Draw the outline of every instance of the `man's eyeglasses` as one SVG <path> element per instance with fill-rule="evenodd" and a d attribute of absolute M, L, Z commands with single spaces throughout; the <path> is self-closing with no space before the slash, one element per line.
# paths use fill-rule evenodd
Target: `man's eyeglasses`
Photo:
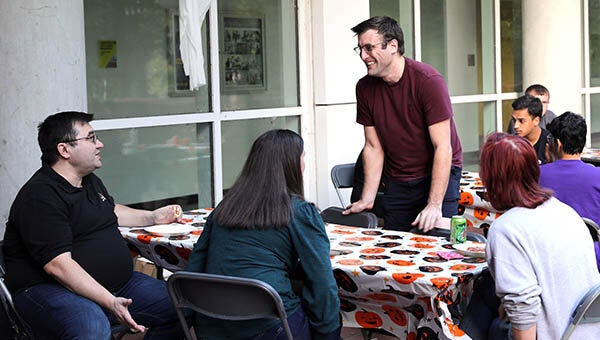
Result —
<path fill-rule="evenodd" d="M 64 143 L 68 143 L 75 142 L 81 140 L 88 140 L 95 144 L 98 140 L 99 139 L 97 135 L 94 133 L 93 133 L 86 137 L 83 137 L 70 140 L 63 141 Z"/>
<path fill-rule="evenodd" d="M 383 48 L 384 50 L 387 46 L 388 41 L 384 41 L 374 44 L 366 44 L 362 46 L 359 46 L 361 45 L 355 47 L 354 50 L 358 55 L 361 55 L 363 49 L 364 51 L 370 52 L 376 47 L 374 46 L 381 45 L 382 50 Z"/>

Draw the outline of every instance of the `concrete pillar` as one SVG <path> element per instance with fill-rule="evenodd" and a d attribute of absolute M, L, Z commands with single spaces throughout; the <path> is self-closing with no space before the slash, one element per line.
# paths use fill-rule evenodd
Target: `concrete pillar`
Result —
<path fill-rule="evenodd" d="M 549 109 L 558 115 L 568 110 L 581 114 L 583 109 L 581 91 L 583 84 L 582 33 L 582 14 L 581 1 L 563 0 L 543 1 L 523 0 L 522 5 L 523 61 L 523 91 L 531 84 L 538 83 L 547 87 L 551 94 Z"/>
<path fill-rule="evenodd" d="M 0 78 L 0 191 L 0 235 L 3 235 L 10 206 L 16 194 L 20 188 L 40 165 L 40 152 L 37 142 L 37 126 L 47 115 L 64 110 L 86 110 L 87 106 L 85 59 L 84 13 L 82 0 L 21 0 L 19 1 L 0 1 L 0 30 L 2 34 L 0 41 L 0 59 L 5 70 Z"/>

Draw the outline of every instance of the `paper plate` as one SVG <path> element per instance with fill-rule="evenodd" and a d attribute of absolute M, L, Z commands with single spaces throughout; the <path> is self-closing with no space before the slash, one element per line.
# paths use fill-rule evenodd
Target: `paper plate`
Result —
<path fill-rule="evenodd" d="M 460 244 L 454 244 L 453 247 L 459 253 L 465 256 L 472 257 L 478 257 L 485 258 L 485 243 L 475 242 L 468 242 Z"/>
<path fill-rule="evenodd" d="M 163 225 L 157 225 L 149 227 L 144 228 L 144 230 L 152 234 L 160 236 L 175 236 L 184 235 L 196 230 L 196 228 L 188 225 L 180 224 L 165 224 Z"/>

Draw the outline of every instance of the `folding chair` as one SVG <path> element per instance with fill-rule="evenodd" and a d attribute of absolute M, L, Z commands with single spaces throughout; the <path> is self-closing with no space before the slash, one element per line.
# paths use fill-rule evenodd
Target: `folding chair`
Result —
<path fill-rule="evenodd" d="M 364 212 L 347 215 L 343 215 L 342 213 L 345 209 L 338 207 L 328 207 L 320 213 L 321 216 L 324 222 L 331 223 L 353 226 L 368 228 L 378 228 L 378 220 L 376 215 L 370 212 Z"/>
<path fill-rule="evenodd" d="M 589 218 L 583 217 L 582 218 L 582 219 L 588 228 L 592 237 L 595 242 L 598 242 L 600 237 L 600 227 L 596 222 Z"/>
<path fill-rule="evenodd" d="M 450 229 L 435 228 L 426 233 L 424 233 L 416 227 L 410 230 L 411 233 L 421 234 L 433 236 L 443 237 L 450 238 Z M 487 241 L 486 237 L 481 234 L 473 232 L 467 232 L 467 240 L 477 242 L 486 243 Z"/>
<path fill-rule="evenodd" d="M 259 280 L 219 275 L 181 271 L 171 274 L 167 281 L 168 290 L 187 340 L 194 339 L 191 334 L 184 314 L 182 309 L 190 309 L 210 317 L 227 320 L 248 320 L 262 318 L 272 318 L 279 319 L 289 340 L 294 340 L 287 321 L 286 312 L 279 294 L 268 284 Z"/>
<path fill-rule="evenodd" d="M 592 287 L 581 300 L 577 306 L 571 317 L 569 325 L 566 330 L 561 339 L 564 340 L 568 339 L 579 324 L 598 323 L 600 322 L 600 284 Z"/>
<path fill-rule="evenodd" d="M 29 334 L 23 321 L 18 315 L 13 303 L 12 296 L 8 289 L 4 283 L 4 279 L 5 271 L 4 267 L 3 240 L 0 240 L 0 338 L 5 339 L 33 339 L 33 337 Z"/>
<path fill-rule="evenodd" d="M 347 205 L 344 201 L 340 189 L 353 187 L 354 177 L 355 163 L 347 163 L 345 164 L 339 164 L 334 166 L 331 170 L 331 179 L 342 207 L 346 207 Z"/>

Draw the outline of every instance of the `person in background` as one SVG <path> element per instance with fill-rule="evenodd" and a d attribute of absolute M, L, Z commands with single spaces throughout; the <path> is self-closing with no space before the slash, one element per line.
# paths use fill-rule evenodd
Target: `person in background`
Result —
<path fill-rule="evenodd" d="M 490 272 L 494 280 L 496 292 L 501 301 L 500 317 L 505 316 L 510 323 L 512 336 L 516 339 L 560 339 L 568 325 L 570 317 L 580 300 L 592 286 L 600 283 L 600 275 L 596 269 L 593 248 L 580 246 L 591 243 L 590 234 L 577 212 L 554 197 L 550 190 L 541 188 L 538 184 L 540 171 L 536 154 L 530 143 L 519 137 L 503 133 L 494 133 L 488 137 L 481 150 L 480 163 L 480 176 L 487 192 L 489 202 L 496 210 L 505 212 L 492 225 L 489 231 L 486 248 L 486 257 Z M 595 324 L 579 325 L 572 337 L 579 339 L 593 339 L 600 337 L 600 328 Z"/>
<path fill-rule="evenodd" d="M 545 130 L 547 126 L 556 116 L 551 110 L 548 110 L 548 107 L 550 99 L 550 93 L 548 89 L 544 86 L 539 84 L 535 84 L 528 87 L 525 92 L 526 95 L 530 95 L 539 99 L 542 103 L 542 116 L 540 120 L 539 126 Z M 507 132 L 511 134 L 515 134 L 514 123 L 514 119 L 510 119 L 508 128 Z"/>
<path fill-rule="evenodd" d="M 13 202 L 6 227 L 3 247 L 6 269 L 5 281 L 13 296 L 15 307 L 37 339 L 110 339 L 112 324 L 120 323 L 135 331 L 147 331 L 144 339 L 182 339 L 183 333 L 167 291 L 166 283 L 133 270 L 133 261 L 129 250 L 117 227 L 121 225 L 136 226 L 175 222 L 181 217 L 181 206 L 171 205 L 151 211 L 133 209 L 115 203 L 100 179 L 93 172 L 102 166 L 100 151 L 104 146 L 89 123 L 94 115 L 81 112 L 67 111 L 48 116 L 38 127 L 38 142 L 42 152 L 42 166 L 21 189 Z"/>
<path fill-rule="evenodd" d="M 555 153 L 556 160 L 551 163 L 545 164 L 540 167 L 540 186 L 553 190 L 556 198 L 572 207 L 580 216 L 588 218 L 600 224 L 600 169 L 581 160 L 581 154 L 586 143 L 587 126 L 584 118 L 572 112 L 567 111 L 552 121 L 547 127 L 553 138 L 550 149 Z M 600 270 L 600 250 L 597 240 L 595 246 L 597 265 Z"/>
<path fill-rule="evenodd" d="M 299 135 L 289 130 L 271 130 L 260 136 L 254 143 L 240 175 L 222 200 L 208 218 L 202 233 L 191 254 L 186 270 L 196 272 L 251 278 L 266 282 L 278 292 L 283 301 L 292 333 L 299 339 L 339 339 L 341 327 L 339 315 L 340 303 L 329 257 L 329 241 L 324 224 L 315 206 L 303 199 L 303 179 L 304 161 L 303 140 Z M 269 319 L 242 321 L 224 321 L 197 314 L 195 329 L 200 338 L 217 339 L 280 339 L 282 335 L 280 321 Z M 294 293 L 290 276 L 303 272 L 302 298 Z"/>
<path fill-rule="evenodd" d="M 546 146 L 548 143 L 548 132 L 539 126 L 542 112 L 542 102 L 537 98 L 529 95 L 525 95 L 516 99 L 512 104 L 513 111 L 512 115 L 512 119 L 515 123 L 515 127 L 516 135 L 523 137 L 534 147 L 540 164 L 546 163 Z"/>
<path fill-rule="evenodd" d="M 360 23 L 351 29 L 358 36 L 358 45 L 354 50 L 359 54 L 367 69 L 367 75 L 358 81 L 356 86 L 357 108 L 357 122 L 364 126 L 365 138 L 363 157 L 365 183 L 360 199 L 345 209 L 344 214 L 356 213 L 373 208 L 382 172 L 384 173 L 386 191 L 383 196 L 384 214 L 384 228 L 407 231 L 416 225 L 425 232 L 443 224 L 443 217 L 450 217 L 458 212 L 459 186 L 462 168 L 462 149 L 453 118 L 453 113 L 447 86 L 442 76 L 431 66 L 405 57 L 403 32 L 395 19 L 378 15 Z"/>

